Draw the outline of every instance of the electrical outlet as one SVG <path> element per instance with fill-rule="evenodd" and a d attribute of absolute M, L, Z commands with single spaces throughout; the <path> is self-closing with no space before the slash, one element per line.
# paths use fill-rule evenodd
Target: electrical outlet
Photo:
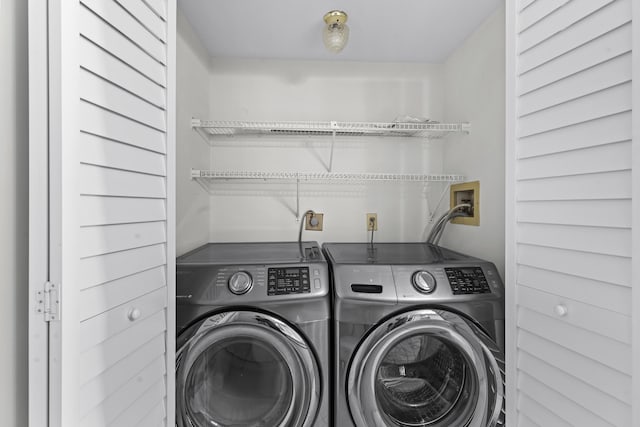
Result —
<path fill-rule="evenodd" d="M 305 230 L 318 231 L 322 231 L 323 227 L 323 213 L 308 213 L 305 217 Z"/>
<path fill-rule="evenodd" d="M 377 213 L 367 213 L 366 216 L 367 231 L 378 231 Z"/>

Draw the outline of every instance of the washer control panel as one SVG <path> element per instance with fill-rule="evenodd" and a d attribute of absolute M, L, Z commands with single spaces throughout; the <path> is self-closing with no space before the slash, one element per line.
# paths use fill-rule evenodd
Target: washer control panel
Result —
<path fill-rule="evenodd" d="M 455 268 L 445 268 L 445 272 L 452 291 L 454 295 L 469 294 L 475 294 L 492 293 L 481 267 L 457 267 Z"/>
<path fill-rule="evenodd" d="M 305 293 L 311 292 L 309 272 L 309 267 L 279 267 L 277 268 L 268 268 L 267 281 L 267 295 L 281 295 Z"/>

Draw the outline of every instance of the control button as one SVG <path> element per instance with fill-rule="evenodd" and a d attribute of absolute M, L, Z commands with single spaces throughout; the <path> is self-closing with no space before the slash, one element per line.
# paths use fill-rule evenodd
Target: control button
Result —
<path fill-rule="evenodd" d="M 253 282 L 251 275 L 248 272 L 240 271 L 235 273 L 229 278 L 228 285 L 229 290 L 233 293 L 237 295 L 241 295 L 247 293 L 251 289 Z"/>
<path fill-rule="evenodd" d="M 412 277 L 412 282 L 415 289 L 422 293 L 428 294 L 434 291 L 436 287 L 436 281 L 434 277 L 427 271 L 421 270 L 422 271 L 415 272 Z"/>
<path fill-rule="evenodd" d="M 321 280 L 317 278 L 315 279 L 314 280 L 314 285 L 315 289 L 321 289 Z"/>
<path fill-rule="evenodd" d="M 315 276 L 319 276 L 320 275 L 320 271 L 318 269 L 314 269 L 313 271 L 313 275 Z"/>

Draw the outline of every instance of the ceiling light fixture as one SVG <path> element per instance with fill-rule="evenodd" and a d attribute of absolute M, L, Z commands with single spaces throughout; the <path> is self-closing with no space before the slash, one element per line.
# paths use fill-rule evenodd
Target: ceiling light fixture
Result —
<path fill-rule="evenodd" d="M 323 31 L 323 41 L 326 48 L 333 53 L 338 53 L 343 50 L 348 40 L 349 34 L 349 28 L 346 24 L 348 16 L 344 11 L 334 10 L 324 14 L 324 20 L 326 25 Z"/>

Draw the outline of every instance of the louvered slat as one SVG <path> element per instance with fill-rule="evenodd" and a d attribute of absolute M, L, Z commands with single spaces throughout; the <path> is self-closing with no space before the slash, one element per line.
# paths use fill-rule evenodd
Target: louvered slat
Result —
<path fill-rule="evenodd" d="M 518 93 L 522 95 L 555 82 L 579 72 L 607 61 L 631 51 L 631 24 L 625 24 L 597 38 L 590 43 L 579 46 L 559 57 L 547 62 L 539 64 L 519 77 Z"/>
<path fill-rule="evenodd" d="M 167 17 L 167 6 L 165 0 L 142 0 L 142 2 L 146 4 L 151 10 L 163 20 L 166 21 Z"/>
<path fill-rule="evenodd" d="M 81 181 L 80 190 L 83 195 L 115 196 L 124 197 L 153 198 L 166 198 L 166 193 L 165 178 L 153 175 L 143 174 L 83 164 L 80 168 L 80 175 Z"/>
<path fill-rule="evenodd" d="M 83 88 L 81 99 L 115 113 L 119 115 L 161 131 L 166 131 L 166 122 L 164 110 L 152 105 L 104 79 L 99 77 L 84 70 L 81 70 L 80 77 Z"/>
<path fill-rule="evenodd" d="M 108 197 L 82 196 L 80 206 L 81 226 L 101 225 L 158 221 L 166 220 L 166 211 L 165 202 L 161 199 L 139 199 L 124 197 Z"/>
<path fill-rule="evenodd" d="M 81 399 L 80 406 L 83 412 L 81 416 L 84 416 L 123 386 L 130 378 L 135 377 L 138 373 L 143 371 L 147 367 L 158 360 L 163 358 L 164 350 L 164 341 L 161 336 L 158 336 L 135 352 L 123 359 L 100 375 L 84 385 L 81 390 Z"/>
<path fill-rule="evenodd" d="M 104 372 L 117 363 L 144 346 L 152 340 L 164 333 L 166 326 L 166 318 L 164 310 L 153 315 L 134 324 L 129 328 L 101 343 L 89 349 L 81 354 L 79 369 L 79 380 L 82 385 Z"/>
<path fill-rule="evenodd" d="M 166 293 L 165 289 L 158 289 L 120 306 L 118 306 L 108 311 L 88 319 L 82 322 L 79 331 L 81 338 L 81 351 L 85 351 L 90 348 L 104 341 L 130 327 L 133 320 L 143 320 L 162 310 L 166 307 Z M 135 307 L 139 312 L 139 317 L 136 319 L 131 319 L 131 310 Z"/>
<path fill-rule="evenodd" d="M 591 424 L 583 424 L 592 426 L 607 424 L 615 426 L 630 426 L 630 407 L 616 399 L 599 391 L 578 379 L 521 351 L 519 358 L 519 369 L 546 386 L 564 396 L 570 401 L 583 408 L 585 413 L 593 412 Z"/>
<path fill-rule="evenodd" d="M 602 63 L 528 93 L 521 96 L 519 114 L 523 116 L 530 114 L 600 91 L 622 84 L 631 80 L 631 53 L 626 53 Z"/>
<path fill-rule="evenodd" d="M 526 395 L 540 404 L 572 426 L 587 426 L 610 427 L 618 427 L 595 415 L 586 408 L 572 401 L 566 396 L 550 388 L 545 384 L 525 373 L 520 373 L 518 380 L 519 386 L 527 391 Z"/>
<path fill-rule="evenodd" d="M 532 157 L 574 150 L 617 142 L 631 140 L 631 111 L 626 111 L 619 114 L 614 114 L 590 121 L 575 124 L 540 134 L 521 138 L 519 142 L 519 159 Z"/>
<path fill-rule="evenodd" d="M 139 172 L 152 175 L 166 176 L 166 164 L 164 155 L 127 144 L 117 142 L 86 133 L 81 133 L 80 138 L 81 149 L 80 158 L 82 163 L 134 172 Z"/>
<path fill-rule="evenodd" d="M 622 286 L 631 286 L 630 268 L 631 264 L 629 258 L 599 254 L 530 245 L 520 244 L 518 254 L 518 260 L 520 264 L 578 276 L 589 279 L 603 281 Z"/>
<path fill-rule="evenodd" d="M 543 21 L 529 27 L 524 31 L 519 34 L 519 54 L 525 51 L 569 27 L 604 6 L 615 0 L 582 0 L 578 2 L 569 1 L 553 13 L 547 16 Z"/>
<path fill-rule="evenodd" d="M 94 286 L 114 280 L 156 267 L 166 264 L 166 253 L 164 243 L 154 245 L 87 258 L 82 259 L 80 264 L 83 280 L 80 285 L 81 289 L 85 289 Z"/>
<path fill-rule="evenodd" d="M 128 119 L 115 113 L 86 102 L 81 102 L 80 111 L 80 117 L 83 124 L 82 131 L 89 133 L 149 150 L 164 154 L 166 153 L 166 137 L 164 133 L 158 130 L 134 121 Z"/>
<path fill-rule="evenodd" d="M 517 424 L 523 427 L 528 426 L 545 427 L 545 426 L 568 427 L 573 427 L 569 423 L 560 418 L 545 407 L 527 396 L 521 395 L 518 400 L 518 409 L 521 415 L 526 417 Z"/>
<path fill-rule="evenodd" d="M 519 188 L 518 201 L 538 201 L 545 200 L 550 201 L 573 200 L 601 200 L 628 199 L 631 195 L 631 170 L 626 170 L 619 171 L 598 173 L 589 173 L 585 175 L 572 175 L 560 177 L 550 177 L 522 180 L 518 181 Z"/>
<path fill-rule="evenodd" d="M 624 257 L 631 257 L 631 237 L 628 230 L 596 227 L 570 226 L 551 224 L 542 224 L 522 223 L 519 228 L 520 234 L 520 242 L 530 245 L 595 253 Z"/>
<path fill-rule="evenodd" d="M 551 317 L 555 315 L 554 308 L 559 305 L 565 306 L 569 313 L 561 319 L 562 321 L 589 331 L 627 344 L 631 344 L 631 326 L 630 317 L 622 314 L 580 302 L 548 292 L 544 292 L 521 285 L 519 292 L 521 306 L 541 314 Z"/>
<path fill-rule="evenodd" d="M 103 401 L 100 405 L 81 418 L 82 425 L 98 427 L 115 426 L 135 426 L 135 420 L 127 422 L 122 421 L 122 416 L 126 420 L 131 413 L 140 414 L 140 418 L 147 413 L 152 406 L 162 399 L 165 387 L 164 380 L 154 381 L 158 378 L 163 378 L 166 367 L 161 358 L 130 379 L 123 387 Z"/>
<path fill-rule="evenodd" d="M 161 288 L 167 284 L 165 272 L 161 266 L 144 271 L 109 282 L 83 290 L 80 295 L 81 306 L 80 315 L 80 320 L 86 320 L 91 317 L 98 315 L 116 307 L 116 306 L 124 304 L 152 291 Z"/>
<path fill-rule="evenodd" d="M 108 425 L 112 427 L 129 426 L 138 426 L 146 419 L 157 406 L 157 402 L 162 400 L 166 386 L 166 382 L 162 380 L 158 382 L 140 394 L 140 397 L 126 408 L 120 415 Z M 165 419 L 162 425 L 168 425 Z"/>
<path fill-rule="evenodd" d="M 162 427 L 165 425 L 164 420 L 166 416 L 165 403 L 161 402 L 151 409 L 148 414 L 144 415 L 142 419 L 136 422 L 135 427 Z"/>
<path fill-rule="evenodd" d="M 519 202 L 516 209 L 519 222 L 544 223 L 587 226 L 629 228 L 631 224 L 630 200 L 620 200 L 566 200 Z"/>
<path fill-rule="evenodd" d="M 529 5 L 526 9 L 522 10 L 519 22 L 519 30 L 522 32 L 539 22 L 570 1 L 571 0 L 538 0 Z"/>
<path fill-rule="evenodd" d="M 577 353 L 593 359 L 602 364 L 625 374 L 631 374 L 631 361 L 630 346 L 620 342 L 557 320 L 557 318 L 543 315 L 519 306 L 518 311 L 518 326 L 524 330 L 553 342 Z"/>
<path fill-rule="evenodd" d="M 133 43 L 154 59 L 162 64 L 166 64 L 166 49 L 164 43 L 156 37 L 136 20 L 127 10 L 114 1 L 96 0 L 82 0 L 80 1 L 102 19 L 126 37 Z"/>
<path fill-rule="evenodd" d="M 521 265 L 518 272 L 518 280 L 519 284 L 579 301 L 629 316 L 631 315 L 631 288 L 623 286 L 616 286 L 610 283 L 587 279 L 578 276 Z"/>
<path fill-rule="evenodd" d="M 83 227 L 81 230 L 81 236 L 83 252 L 80 254 L 84 258 L 116 252 L 144 247 L 166 242 L 166 228 L 164 222 L 147 222 L 149 223 L 129 224 L 122 224 L 93 227 Z"/>
<path fill-rule="evenodd" d="M 162 42 L 166 42 L 166 26 L 164 21 L 155 11 L 142 1 L 138 1 L 116 0 L 121 7 L 126 10 L 143 26 L 152 34 Z"/>
<path fill-rule="evenodd" d="M 630 387 L 620 387 L 619 384 L 628 384 L 624 374 L 619 372 L 582 355 L 575 353 L 564 347 L 535 335 L 523 331 L 520 336 L 519 343 L 521 350 L 543 361 L 548 364 L 577 378 L 594 388 L 599 389 L 622 402 L 631 405 L 632 399 Z"/>
<path fill-rule="evenodd" d="M 103 20 L 90 10 L 85 7 L 81 7 L 79 21 L 81 35 L 107 51 L 141 73 L 141 74 L 161 86 L 166 87 L 166 71 L 164 67 L 159 67 L 158 62 L 139 47 L 133 43 L 121 33 Z"/>
<path fill-rule="evenodd" d="M 564 31 L 550 38 L 521 54 L 518 60 L 518 71 L 522 74 L 538 66 L 554 59 L 586 43 L 594 40 L 623 25 L 630 21 L 630 15 L 631 0 L 617 0 L 606 7 L 569 27 Z"/>
<path fill-rule="evenodd" d="M 161 108 L 166 108 L 166 89 L 142 75 L 138 71 L 131 67 L 85 38 L 81 38 L 79 47 L 82 67 L 93 73 L 134 94 L 152 104 Z"/>
<path fill-rule="evenodd" d="M 519 163 L 520 170 L 517 175 L 517 179 L 525 179 L 555 177 L 574 175 L 581 175 L 614 171 L 631 170 L 631 161 L 628 155 L 631 149 L 631 140 L 622 142 L 587 148 L 570 152 L 556 153 L 552 155 L 523 159 Z M 606 162 L 602 161 L 607 158 Z"/>
<path fill-rule="evenodd" d="M 519 121 L 520 125 L 519 136 L 524 137 L 550 131 L 564 127 L 628 111 L 631 109 L 631 83 L 624 83 L 607 90 L 595 92 L 583 97 L 558 105 L 547 108 L 536 113 L 523 117 Z"/>

